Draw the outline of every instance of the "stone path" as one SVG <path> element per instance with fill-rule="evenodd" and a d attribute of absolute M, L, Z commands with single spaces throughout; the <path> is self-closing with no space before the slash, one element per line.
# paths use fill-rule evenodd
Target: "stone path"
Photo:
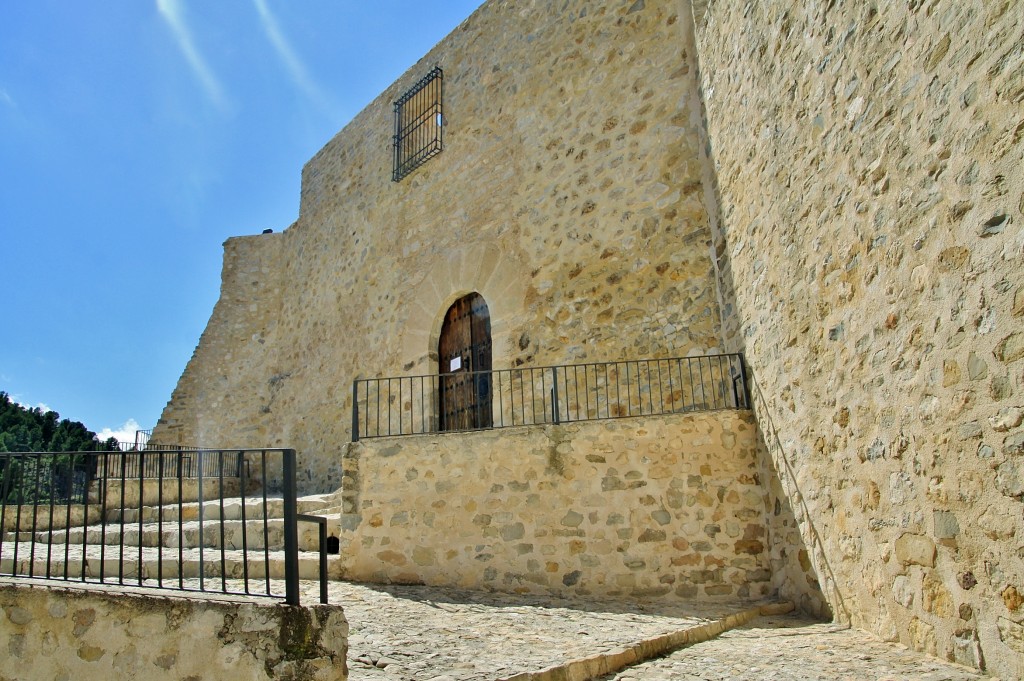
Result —
<path fill-rule="evenodd" d="M 749 611 L 749 605 L 634 605 L 483 593 L 448 588 L 370 585 L 333 582 L 330 586 L 330 601 L 343 606 L 350 625 L 349 677 L 354 681 L 454 681 L 512 679 L 519 681 L 563 680 L 570 678 L 561 667 L 574 660 L 614 653 L 670 632 L 694 631 L 731 613 Z M 865 633 L 796 616 L 763 616 L 719 636 L 600 678 L 606 681 L 752 681 L 756 680 L 833 681 L 972 681 L 988 677 L 974 671 L 921 655 L 898 645 L 884 643 Z M 316 583 L 304 583 L 303 603 L 315 602 L 318 594 Z"/>
<path fill-rule="evenodd" d="M 709 641 L 679 650 L 666 657 L 642 663 L 613 675 L 602 677 L 602 681 L 760 681 L 775 680 L 798 681 L 968 681 L 989 678 L 973 670 L 943 662 L 909 650 L 899 645 L 882 642 L 866 633 L 837 625 L 820 623 L 798 616 L 759 617 L 752 622 Z"/>
<path fill-rule="evenodd" d="M 701 625 L 749 607 L 744 605 L 718 605 L 699 608 L 676 606 L 670 609 L 642 608 L 602 602 L 482 593 L 448 588 L 371 585 L 332 582 L 330 586 L 330 601 L 343 606 L 350 625 L 349 676 L 355 681 L 371 679 L 434 681 L 492 680 L 547 669 L 601 653 L 617 652 L 642 640 Z M 303 602 L 315 602 L 317 591 L 311 584 L 303 594 Z"/>

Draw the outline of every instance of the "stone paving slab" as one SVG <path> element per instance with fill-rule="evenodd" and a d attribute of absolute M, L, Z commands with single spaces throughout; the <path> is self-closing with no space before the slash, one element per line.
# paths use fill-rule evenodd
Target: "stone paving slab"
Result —
<path fill-rule="evenodd" d="M 620 654 L 645 641 L 702 627 L 738 613 L 751 611 L 751 604 L 657 605 L 487 593 L 440 587 L 330 583 L 330 602 L 342 605 L 350 625 L 349 676 L 355 681 L 377 680 L 456 681 L 558 677 L 560 668 L 575 660 Z M 317 591 L 315 583 L 303 583 L 303 602 L 315 602 Z"/>
<path fill-rule="evenodd" d="M 799 616 L 790 615 L 759 618 L 709 641 L 681 649 L 663 658 L 647 661 L 615 674 L 602 677 L 602 681 L 815 681 L 972 681 L 992 678 L 974 670 L 941 661 L 910 650 L 900 645 L 883 642 L 867 633 L 833 624 L 824 624 Z"/>

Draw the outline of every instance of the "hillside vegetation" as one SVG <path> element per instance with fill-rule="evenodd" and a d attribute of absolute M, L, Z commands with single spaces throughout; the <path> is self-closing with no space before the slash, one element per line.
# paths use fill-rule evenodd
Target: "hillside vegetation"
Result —
<path fill-rule="evenodd" d="M 57 412 L 50 410 L 44 412 L 39 408 L 27 408 L 11 400 L 7 393 L 0 391 L 0 452 L 58 452 L 81 451 L 104 451 L 117 449 L 117 441 L 113 437 L 102 443 L 94 432 L 89 430 L 82 423 L 61 418 Z"/>

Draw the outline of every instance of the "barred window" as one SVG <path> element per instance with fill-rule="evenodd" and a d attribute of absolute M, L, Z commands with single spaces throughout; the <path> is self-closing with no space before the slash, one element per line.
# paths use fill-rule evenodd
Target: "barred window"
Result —
<path fill-rule="evenodd" d="M 394 103 L 394 132 L 393 144 L 394 150 L 393 181 L 398 182 L 442 150 L 442 97 L 443 71 L 436 67 Z"/>

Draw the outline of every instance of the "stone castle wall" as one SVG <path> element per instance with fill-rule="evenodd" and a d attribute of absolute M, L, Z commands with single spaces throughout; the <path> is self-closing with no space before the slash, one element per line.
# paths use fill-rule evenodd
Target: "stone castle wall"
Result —
<path fill-rule="evenodd" d="M 280 434 L 268 429 L 262 418 L 249 418 L 240 422 L 229 417 L 244 414 L 266 415 L 271 411 L 282 374 L 273 364 L 278 338 L 278 320 L 283 286 L 282 247 L 286 234 L 267 234 L 259 236 L 233 238 L 226 241 L 220 297 L 196 349 L 161 418 L 152 441 L 167 444 L 202 444 L 207 446 L 242 447 L 248 442 L 261 442 L 264 447 L 282 446 Z M 251 379 L 256 366 L 267 378 L 256 383 Z"/>
<path fill-rule="evenodd" d="M 1020 419 L 1024 402 L 1024 141 L 1024 12 L 1015 2 L 841 3 L 814 1 L 758 3 L 713 2 L 698 23 L 701 80 L 720 205 L 714 224 L 721 287 L 734 301 L 734 322 L 725 326 L 730 349 L 744 350 L 767 406 L 758 416 L 778 432 L 783 465 L 795 472 L 787 495 L 809 509 L 802 521 L 822 538 L 820 573 L 835 576 L 835 589 L 824 589 L 837 613 L 847 611 L 854 624 L 925 651 L 1014 678 L 1024 677 L 1024 433 Z"/>
<path fill-rule="evenodd" d="M 701 354 L 719 349 L 719 314 L 709 252 L 710 235 L 702 192 L 699 142 L 700 110 L 691 53 L 683 39 L 689 9 L 673 0 L 598 3 L 576 0 L 561 4 L 498 2 L 485 4 L 354 119 L 310 161 L 304 169 L 299 220 L 283 233 L 229 240 L 221 301 L 159 424 L 154 440 L 217 446 L 287 446 L 297 448 L 310 492 L 336 489 L 341 448 L 350 438 L 351 381 L 358 377 L 437 373 L 436 349 L 442 315 L 453 301 L 472 290 L 482 293 L 491 311 L 494 367 Z M 436 64 L 444 68 L 444 151 L 399 184 L 391 181 L 392 102 Z"/>
<path fill-rule="evenodd" d="M 153 436 L 186 444 L 296 447 L 304 470 L 303 489 L 326 492 L 340 486 L 342 457 L 369 444 L 348 448 L 351 381 L 358 377 L 435 373 L 440 316 L 457 297 L 478 290 L 490 306 L 496 367 L 743 350 L 752 368 L 760 433 L 771 588 L 814 612 L 827 612 L 919 649 L 1014 678 L 1024 676 L 1024 429 L 1024 258 L 1022 168 L 1024 149 L 1024 22 L 1020 5 L 1008 0 L 842 3 L 651 0 L 527 3 L 493 0 L 484 5 L 340 132 L 304 169 L 300 219 L 284 233 L 228 241 L 221 301 Z M 397 185 L 390 181 L 391 102 L 436 64 L 445 70 L 445 151 Z M 379 529 L 360 519 L 359 574 L 434 573 L 383 541 L 407 531 L 382 510 Z M 515 574 L 534 574 L 545 561 L 526 556 Z M 457 437 L 428 447 L 439 458 Z M 498 585 L 480 569 L 466 580 Z M 563 528 L 561 516 L 544 519 L 550 529 Z M 549 437 L 499 433 L 498 439 Z"/>
<path fill-rule="evenodd" d="M 365 581 L 447 584 L 496 590 L 606 596 L 709 598 L 762 598 L 773 592 L 764 488 L 761 484 L 757 427 L 750 412 L 721 411 L 447 435 L 365 440 L 352 444 L 345 458 L 343 557 L 345 577 Z"/>

